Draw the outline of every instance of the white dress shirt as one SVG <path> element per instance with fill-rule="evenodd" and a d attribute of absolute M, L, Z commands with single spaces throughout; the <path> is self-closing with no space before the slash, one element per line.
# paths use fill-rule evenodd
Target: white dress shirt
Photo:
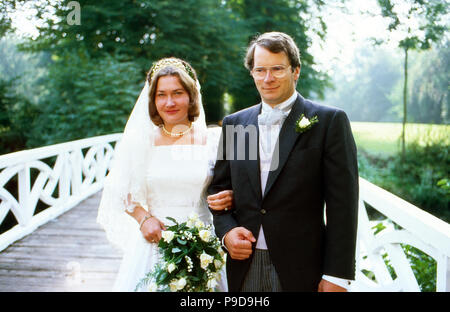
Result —
<path fill-rule="evenodd" d="M 260 172 L 261 192 L 264 194 L 269 173 L 277 168 L 270 168 L 273 154 L 280 131 L 285 119 L 290 112 L 293 105 L 297 97 L 297 93 L 295 91 L 292 96 L 285 101 L 277 105 L 273 108 L 263 101 L 262 104 L 261 114 L 269 114 L 274 108 L 284 112 L 286 117 L 282 117 L 278 124 L 264 125 L 258 124 L 259 130 L 259 142 L 260 164 Z M 262 227 L 261 225 L 256 247 L 258 249 L 267 249 L 267 247 Z"/>

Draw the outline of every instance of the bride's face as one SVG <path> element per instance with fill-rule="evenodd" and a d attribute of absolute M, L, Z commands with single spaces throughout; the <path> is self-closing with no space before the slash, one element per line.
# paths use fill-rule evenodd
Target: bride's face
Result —
<path fill-rule="evenodd" d="M 182 124 L 189 124 L 188 113 L 190 99 L 188 93 L 180 82 L 178 76 L 163 76 L 158 79 L 155 95 L 155 102 L 156 108 L 165 125 L 168 126 L 174 126 Z"/>

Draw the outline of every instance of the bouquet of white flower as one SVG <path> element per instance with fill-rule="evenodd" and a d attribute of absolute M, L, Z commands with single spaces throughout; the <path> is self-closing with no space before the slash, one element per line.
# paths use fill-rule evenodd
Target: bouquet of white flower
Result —
<path fill-rule="evenodd" d="M 162 239 L 158 242 L 159 251 L 161 255 L 161 261 L 155 265 L 154 269 L 146 274 L 136 287 L 137 290 L 144 286 L 148 286 L 149 291 L 195 292 L 214 291 L 220 279 L 220 272 L 225 262 L 225 254 L 222 249 L 219 239 L 213 234 L 211 225 L 205 226 L 203 222 L 199 220 L 197 214 L 193 213 L 186 222 L 180 224 L 173 218 L 167 217 L 167 219 L 175 223 L 175 225 L 167 227 L 167 230 L 162 232 Z"/>

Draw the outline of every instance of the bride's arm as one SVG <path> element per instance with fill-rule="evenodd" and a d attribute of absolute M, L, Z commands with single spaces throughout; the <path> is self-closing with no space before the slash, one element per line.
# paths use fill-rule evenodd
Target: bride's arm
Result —
<path fill-rule="evenodd" d="M 126 213 L 135 219 L 139 225 L 144 238 L 151 243 L 157 243 L 161 238 L 161 231 L 166 229 L 164 225 L 160 220 L 153 216 L 145 209 L 139 205 L 136 205 L 132 211 L 126 209 Z"/>

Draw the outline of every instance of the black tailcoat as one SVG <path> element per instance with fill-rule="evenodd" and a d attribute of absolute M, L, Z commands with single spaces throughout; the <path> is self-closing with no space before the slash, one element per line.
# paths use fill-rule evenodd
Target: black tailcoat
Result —
<path fill-rule="evenodd" d="M 231 229 L 238 226 L 246 227 L 257 238 L 262 223 L 269 252 L 284 291 L 316 291 L 323 274 L 353 280 L 355 272 L 355 250 L 357 225 L 358 183 L 357 153 L 348 118 L 342 110 L 316 104 L 303 98 L 299 93 L 297 98 L 280 131 L 278 142 L 279 152 L 279 162 L 276 170 L 270 172 L 264 194 L 261 194 L 259 156 L 255 159 L 250 149 L 256 147 L 250 141 L 251 131 L 246 131 L 227 137 L 226 128 L 240 125 L 242 129 L 258 129 L 258 115 L 261 110 L 261 103 L 226 117 L 223 121 L 222 138 L 212 182 L 208 189 L 210 195 L 226 189 L 232 189 L 234 193 L 234 208 L 230 211 L 217 213 L 213 211 L 216 233 L 220 239 Z M 227 256 L 227 276 L 229 291 L 239 291 L 252 259 L 242 260 L 234 260 Z M 308 119 L 316 115 L 319 121 L 304 133 L 296 132 L 296 122 L 303 113 Z M 238 139 L 243 139 L 245 135 L 245 160 L 239 153 Z"/>

